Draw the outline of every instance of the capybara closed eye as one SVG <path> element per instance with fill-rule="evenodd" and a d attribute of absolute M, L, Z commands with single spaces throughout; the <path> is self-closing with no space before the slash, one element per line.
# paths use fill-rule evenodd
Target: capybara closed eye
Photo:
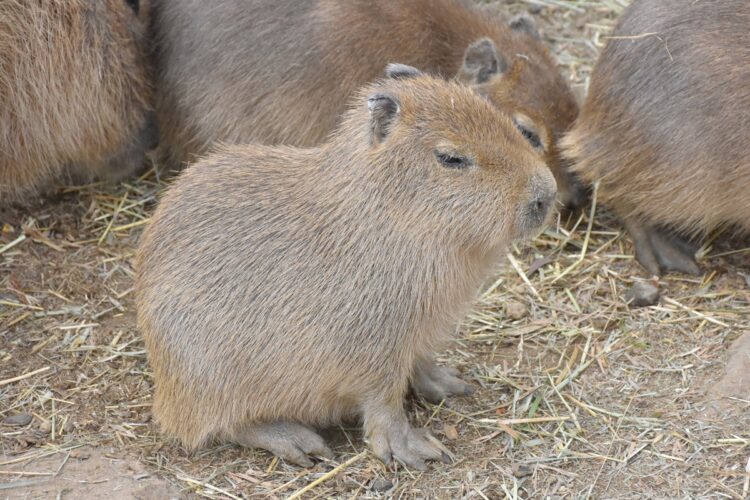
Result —
<path fill-rule="evenodd" d="M 510 240 L 538 232 L 555 196 L 555 180 L 541 157 L 508 117 L 465 86 L 420 74 L 416 69 L 397 65 L 389 67 L 389 77 L 356 92 L 351 107 L 328 142 L 312 149 L 250 145 L 227 146 L 186 169 L 166 193 L 142 239 L 138 255 L 136 289 L 139 327 L 145 339 L 156 387 L 153 412 L 165 432 L 193 449 L 216 439 L 265 448 L 297 464 L 310 465 L 309 455 L 331 455 L 314 429 L 360 418 L 371 447 L 385 462 L 395 459 L 421 469 L 428 459 L 445 459 L 442 446 L 428 432 L 410 427 L 403 405 L 410 382 L 430 400 L 472 391 L 452 370 L 435 365 L 435 353 L 443 347 Z"/>

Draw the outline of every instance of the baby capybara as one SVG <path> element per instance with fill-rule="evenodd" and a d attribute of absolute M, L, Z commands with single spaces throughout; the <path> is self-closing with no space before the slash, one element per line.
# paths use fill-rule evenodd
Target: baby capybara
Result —
<path fill-rule="evenodd" d="M 598 196 L 623 219 L 635 245 L 637 259 L 650 273 L 657 274 L 672 270 L 699 273 L 691 248 L 676 236 L 699 236 L 719 226 L 734 225 L 743 230 L 750 230 L 750 70 L 750 3 L 746 0 L 703 0 L 696 2 L 677 0 L 636 0 L 625 10 L 611 39 L 602 53 L 592 75 L 589 95 L 573 130 L 564 140 L 567 155 L 575 162 L 575 171 L 588 183 L 599 183 Z"/>
<path fill-rule="evenodd" d="M 231 145 L 189 167 L 168 190 L 143 237 L 138 256 L 136 288 L 139 328 L 144 336 L 156 386 L 153 413 L 165 432 L 193 449 L 215 439 L 264 448 L 296 464 L 311 465 L 308 455 L 330 455 L 330 450 L 313 429 L 360 418 L 375 455 L 387 462 L 394 458 L 416 468 L 443 456 L 439 443 L 424 430 L 410 427 L 403 401 L 409 386 L 461 392 L 467 385 L 433 360 L 437 350 L 443 347 L 509 241 L 538 231 L 555 199 L 555 182 L 540 154 L 531 147 L 509 118 L 465 86 L 429 77 L 408 66 L 391 65 L 388 78 L 356 92 L 351 109 L 328 142 L 312 149 Z"/>
<path fill-rule="evenodd" d="M 61 181 L 88 181 L 96 178 L 113 179 L 126 175 L 144 164 L 144 152 L 158 140 L 151 103 L 152 97 L 147 52 L 147 34 L 148 0 L 55 0 L 33 1 L 5 0 L 0 3 L 0 145 L 0 204 L 23 200 Z"/>
<path fill-rule="evenodd" d="M 214 142 L 284 144 L 307 147 L 322 143 L 341 118 L 347 99 L 359 87 L 379 77 L 385 64 L 396 59 L 425 71 L 474 85 L 482 94 L 509 114 L 517 115 L 518 126 L 524 128 L 528 119 L 537 124 L 537 134 L 524 129 L 531 143 L 544 152 L 555 175 L 563 204 L 574 205 L 583 197 L 576 183 L 568 176 L 558 154 L 557 141 L 575 119 L 578 109 L 574 97 L 528 16 L 507 20 L 494 9 L 478 7 L 474 2 L 452 0 L 155 0 L 156 63 L 159 85 L 157 109 L 165 154 L 175 164 L 207 151 Z"/>

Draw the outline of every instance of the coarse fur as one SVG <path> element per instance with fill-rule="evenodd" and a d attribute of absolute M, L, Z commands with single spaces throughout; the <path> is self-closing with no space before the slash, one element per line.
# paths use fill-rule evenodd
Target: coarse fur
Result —
<path fill-rule="evenodd" d="M 50 187 L 56 181 L 86 181 L 96 178 L 118 178 L 143 165 L 145 148 L 154 147 L 157 136 L 152 107 L 153 100 L 147 52 L 149 1 L 103 0 L 3 0 L 0 4 L 0 162 L 0 204 L 24 200 Z"/>
<path fill-rule="evenodd" d="M 518 133 L 510 118 L 462 85 L 422 75 L 405 76 L 398 68 L 391 77 L 356 92 L 353 104 L 329 142 L 311 149 L 249 145 L 227 146 L 186 169 L 165 195 L 142 239 L 138 254 L 136 286 L 138 325 L 146 343 L 156 387 L 153 412 L 164 431 L 192 450 L 216 439 L 263 447 L 305 466 L 307 453 L 327 453 L 327 448 L 308 426 L 325 427 L 361 417 L 368 440 L 378 456 L 388 461 L 392 456 L 414 467 L 424 467 L 424 459 L 441 458 L 440 447 L 409 425 L 403 406 L 410 380 L 417 387 L 436 385 L 452 376 L 433 362 L 510 240 L 528 235 L 541 227 L 555 198 L 555 181 L 540 155 Z"/>
<path fill-rule="evenodd" d="M 696 3 L 677 0 L 636 0 L 623 13 L 614 34 L 601 54 L 592 75 L 589 94 L 574 128 L 563 142 L 566 154 L 574 163 L 574 171 L 588 183 L 599 182 L 598 197 L 624 219 L 636 243 L 637 255 L 646 268 L 656 273 L 671 269 L 693 272 L 698 268 L 687 260 L 675 259 L 671 252 L 681 253 L 679 247 L 654 240 L 656 228 L 663 225 L 687 236 L 699 236 L 719 226 L 732 225 L 750 231 L 750 200 L 746 191 L 750 183 L 750 151 L 747 146 L 750 122 L 750 3 L 745 0 L 702 0 Z M 657 246 L 655 253 L 648 246 Z"/>
<path fill-rule="evenodd" d="M 208 150 L 214 142 L 281 144 L 307 147 L 322 143 L 339 122 L 348 98 L 357 88 L 380 77 L 386 64 L 396 60 L 436 75 L 460 80 L 480 87 L 483 94 L 507 113 L 530 117 L 540 128 L 538 134 L 556 179 L 563 204 L 575 205 L 584 195 L 567 173 L 558 153 L 557 141 L 575 120 L 578 109 L 574 96 L 528 17 L 505 19 L 494 9 L 482 8 L 466 0 L 226 0 L 207 2 L 200 0 L 156 0 L 154 29 L 157 48 L 156 64 L 160 88 L 157 105 L 164 152 L 174 166 Z"/>

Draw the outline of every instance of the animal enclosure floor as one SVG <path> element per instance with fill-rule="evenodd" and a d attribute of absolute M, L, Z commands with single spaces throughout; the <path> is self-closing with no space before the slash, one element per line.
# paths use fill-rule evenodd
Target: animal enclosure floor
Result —
<path fill-rule="evenodd" d="M 330 429 L 325 434 L 337 456 L 305 470 L 285 463 L 262 451 L 220 445 L 191 455 L 161 437 L 151 419 L 152 380 L 142 340 L 136 331 L 133 298 L 133 256 L 138 239 L 164 185 L 152 171 L 114 187 L 90 186 L 65 190 L 54 198 L 28 208 L 0 212 L 0 498 L 284 498 L 297 494 L 304 498 L 748 498 L 750 478 L 750 242 L 718 235 L 703 250 L 701 278 L 672 275 L 655 282 L 632 260 L 632 246 L 619 225 L 603 208 L 591 208 L 547 230 L 532 243 L 509 248 L 510 257 L 461 327 L 458 339 L 441 360 L 458 368 L 475 389 L 473 396 L 452 399 L 440 407 L 412 399 L 406 404 L 415 425 L 428 427 L 454 454 L 453 464 L 433 464 L 428 471 L 388 470 L 368 452 L 357 428 Z M 583 88 L 601 44 L 625 2 L 618 0 L 528 0 L 505 2 L 510 13 L 533 10 L 565 73 L 577 87 Z M 627 306 L 625 295 L 637 281 L 658 286 L 662 296 L 656 305 L 638 309 Z"/>

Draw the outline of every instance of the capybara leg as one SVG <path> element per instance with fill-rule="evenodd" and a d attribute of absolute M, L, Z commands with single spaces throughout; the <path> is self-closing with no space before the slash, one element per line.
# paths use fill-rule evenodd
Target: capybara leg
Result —
<path fill-rule="evenodd" d="M 419 470 L 426 470 L 426 460 L 441 460 L 446 463 L 450 462 L 449 454 L 440 441 L 427 430 L 413 428 L 409 423 L 400 401 L 397 407 L 391 409 L 383 408 L 364 411 L 365 433 L 369 443 L 375 455 L 388 465 L 396 460 L 412 468 Z"/>
<path fill-rule="evenodd" d="M 242 445 L 248 447 L 262 448 L 287 461 L 306 467 L 311 467 L 314 463 L 310 460 L 309 455 L 332 458 L 333 454 L 322 438 L 312 429 L 299 423 L 279 421 L 277 422 L 250 424 L 244 427 L 233 436 L 233 440 Z"/>
<path fill-rule="evenodd" d="M 412 377 L 411 386 L 414 392 L 429 402 L 436 404 L 450 396 L 459 395 L 469 395 L 473 393 L 472 387 L 458 377 L 459 373 L 455 368 L 439 366 L 432 360 L 428 359 L 417 362 Z"/>
<path fill-rule="evenodd" d="M 634 242 L 636 258 L 643 267 L 652 274 L 659 275 L 672 271 L 681 272 L 692 275 L 699 275 L 701 271 L 694 257 L 694 251 L 689 244 L 668 231 L 646 225 L 634 220 L 625 220 L 625 226 Z"/>

